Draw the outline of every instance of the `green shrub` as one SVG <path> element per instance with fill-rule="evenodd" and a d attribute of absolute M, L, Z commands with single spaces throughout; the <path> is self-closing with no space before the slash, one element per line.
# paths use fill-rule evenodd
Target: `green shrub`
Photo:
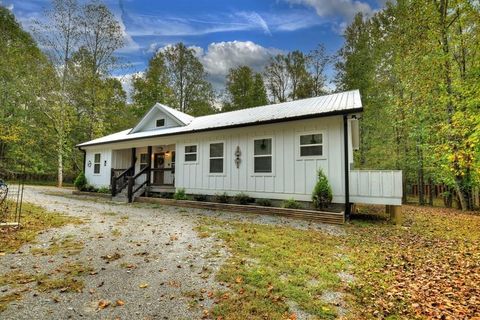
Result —
<path fill-rule="evenodd" d="M 326 176 L 320 168 L 317 174 L 318 178 L 312 194 L 312 198 L 313 204 L 317 209 L 322 209 L 326 207 L 331 203 L 332 199 L 332 192 L 331 187 Z"/>
<path fill-rule="evenodd" d="M 301 204 L 296 201 L 292 198 L 284 201 L 283 202 L 282 207 L 285 208 L 295 209 L 299 209 L 302 208 Z"/>
<path fill-rule="evenodd" d="M 255 201 L 257 205 L 261 206 L 270 207 L 272 204 L 270 200 L 268 199 L 256 199 L 256 201 Z"/>
<path fill-rule="evenodd" d="M 74 185 L 78 190 L 83 191 L 87 184 L 87 180 L 85 175 L 84 172 L 81 172 L 76 178 L 74 182 Z"/>
<path fill-rule="evenodd" d="M 185 190 L 184 188 L 180 188 L 178 189 L 177 189 L 173 197 L 176 200 L 187 200 L 187 196 L 186 195 Z"/>
<path fill-rule="evenodd" d="M 194 200 L 199 201 L 207 201 L 207 195 L 201 194 L 197 194 L 193 196 Z"/>
<path fill-rule="evenodd" d="M 224 192 L 223 194 L 216 194 L 215 197 L 215 201 L 221 203 L 228 203 L 228 198 L 229 200 L 228 194 Z"/>
<path fill-rule="evenodd" d="M 97 190 L 98 193 L 102 193 L 107 194 L 111 192 L 109 188 L 107 187 L 102 187 Z"/>
<path fill-rule="evenodd" d="M 242 193 L 237 193 L 234 198 L 236 202 L 240 203 L 238 204 L 246 205 L 246 204 L 254 202 L 254 199 L 247 195 L 248 194 Z"/>

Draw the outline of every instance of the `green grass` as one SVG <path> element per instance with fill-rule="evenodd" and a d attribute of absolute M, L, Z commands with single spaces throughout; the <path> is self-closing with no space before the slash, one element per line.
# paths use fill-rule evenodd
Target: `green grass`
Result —
<path fill-rule="evenodd" d="M 62 254 L 68 256 L 79 254 L 83 250 L 84 246 L 83 242 L 79 241 L 72 235 L 71 235 L 61 240 L 56 240 L 51 243 L 48 248 L 32 248 L 31 253 L 35 255 L 55 255 Z"/>
<path fill-rule="evenodd" d="M 319 318 L 332 319 L 336 316 L 335 308 L 318 298 L 325 292 L 341 290 L 340 278 L 337 274 L 345 268 L 345 260 L 338 256 L 336 246 L 340 243 L 338 238 L 320 232 L 299 230 L 285 227 L 258 225 L 247 223 L 228 223 L 228 228 L 225 228 L 225 222 L 213 219 L 204 219 L 202 225 L 197 229 L 200 235 L 208 233 L 217 236 L 225 242 L 232 255 L 222 267 L 217 275 L 217 280 L 229 284 L 230 290 L 215 292 L 217 302 L 212 310 L 213 316 L 228 319 L 279 319 L 289 314 L 288 302 L 294 302 L 302 310 Z"/>
<path fill-rule="evenodd" d="M 28 203 L 23 203 L 23 210 L 21 220 L 21 228 L 18 230 L 11 230 L 2 233 L 0 239 L 0 252 L 9 253 L 17 251 L 24 244 L 34 241 L 38 233 L 48 229 L 61 227 L 67 224 L 82 224 L 81 220 L 77 218 L 64 215 L 64 214 L 49 212 L 38 206 Z"/>
<path fill-rule="evenodd" d="M 215 302 L 211 312 L 213 318 L 232 319 L 296 319 L 295 312 L 304 312 L 316 319 L 330 319 L 338 316 L 336 308 L 322 300 L 322 294 L 336 292 L 343 294 L 347 319 L 397 319 L 454 318 L 462 313 L 467 318 L 474 317 L 480 310 L 476 301 L 480 301 L 480 232 L 480 213 L 463 213 L 454 209 L 423 207 L 406 205 L 402 207 L 404 222 L 401 227 L 390 224 L 383 207 L 377 206 L 360 207 L 361 213 L 353 216 L 352 221 L 341 227 L 346 235 L 336 237 L 314 230 L 299 230 L 287 227 L 259 225 L 251 223 L 229 222 L 205 217 L 196 229 L 200 237 L 219 237 L 229 252 L 228 258 L 216 275 L 216 279 L 226 285 L 214 293 Z M 351 282 L 342 282 L 339 276 L 340 271 L 350 275 Z M 218 248 L 212 248 L 212 257 L 216 256 Z"/>

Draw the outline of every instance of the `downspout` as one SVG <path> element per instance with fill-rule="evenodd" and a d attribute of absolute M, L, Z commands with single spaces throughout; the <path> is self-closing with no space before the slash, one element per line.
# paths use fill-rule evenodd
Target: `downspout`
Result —
<path fill-rule="evenodd" d="M 80 147 L 78 147 L 79 150 L 83 152 L 83 173 L 87 172 L 86 171 L 86 150 L 85 150 Z"/>
<path fill-rule="evenodd" d="M 344 135 L 344 170 L 345 182 L 344 180 L 345 188 L 345 218 L 348 219 L 350 215 L 350 211 L 349 186 L 349 167 L 348 146 L 348 115 L 345 114 L 343 117 Z"/>

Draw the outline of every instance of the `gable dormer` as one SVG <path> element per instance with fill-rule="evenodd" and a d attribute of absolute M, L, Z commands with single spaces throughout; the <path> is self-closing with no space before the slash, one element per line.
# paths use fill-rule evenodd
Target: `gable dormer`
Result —
<path fill-rule="evenodd" d="M 135 127 L 131 130 L 129 134 L 138 132 L 142 132 L 156 130 L 161 130 L 163 129 L 188 125 L 194 118 L 194 117 L 159 103 L 156 103 L 144 116 Z"/>

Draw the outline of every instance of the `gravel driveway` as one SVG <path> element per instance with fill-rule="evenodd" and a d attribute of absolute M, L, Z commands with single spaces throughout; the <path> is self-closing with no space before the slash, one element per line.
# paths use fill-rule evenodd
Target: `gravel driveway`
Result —
<path fill-rule="evenodd" d="M 25 246 L 16 253 L 0 257 L 0 274 L 16 270 L 31 274 L 45 273 L 54 274 L 66 264 L 78 264 L 90 267 L 89 272 L 80 276 L 86 287 L 80 292 L 73 292 L 26 290 L 21 301 L 15 301 L 0 315 L 2 319 L 193 319 L 200 319 L 213 302 L 208 294 L 223 285 L 214 281 L 215 274 L 228 255 L 221 242 L 213 238 L 201 238 L 194 229 L 202 216 L 210 216 L 270 224 L 289 225 L 296 228 L 316 228 L 331 233 L 340 233 L 343 229 L 333 226 L 259 215 L 231 213 L 222 213 L 205 210 L 142 204 L 129 205 L 112 203 L 108 200 L 88 197 L 72 196 L 70 190 L 47 187 L 29 187 L 25 189 L 25 201 L 37 204 L 50 211 L 56 211 L 81 218 L 86 223 L 49 230 L 38 236 L 36 242 Z M 79 245 L 80 249 L 73 253 L 60 251 L 43 255 L 33 254 L 66 240 Z M 99 309 L 99 304 L 101 300 L 111 302 L 108 306 Z M 0 297 L 7 289 L 0 287 Z"/>

